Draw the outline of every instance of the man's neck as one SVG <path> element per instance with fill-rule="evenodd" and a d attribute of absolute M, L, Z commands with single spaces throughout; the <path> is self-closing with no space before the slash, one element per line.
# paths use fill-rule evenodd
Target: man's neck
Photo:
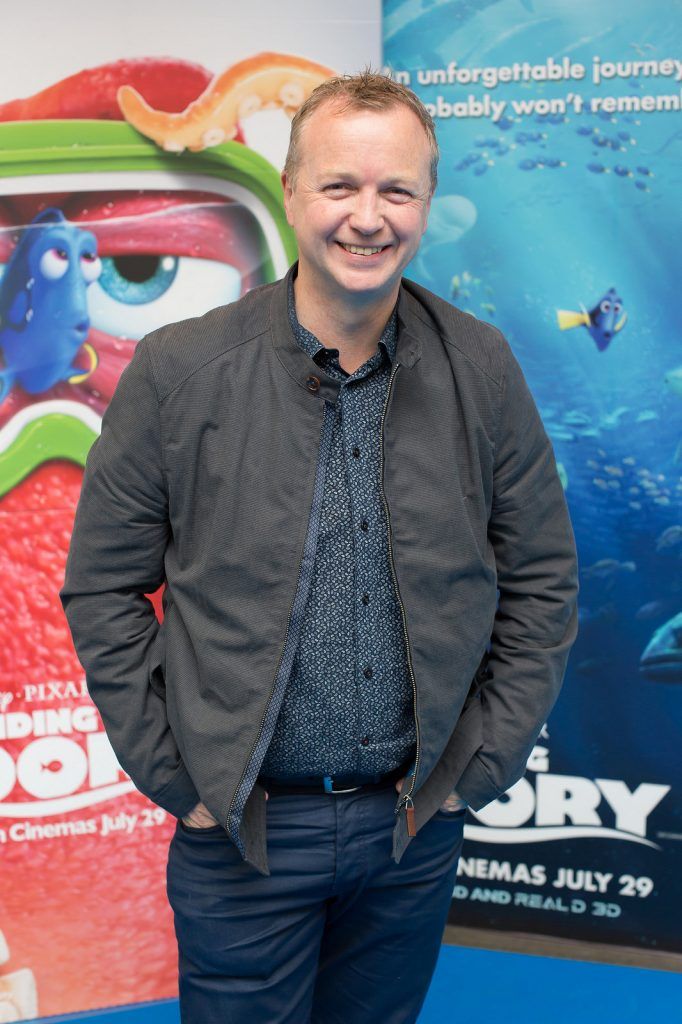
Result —
<path fill-rule="evenodd" d="M 324 347 L 339 349 L 339 364 L 350 375 L 361 366 L 376 352 L 378 344 L 397 300 L 397 294 L 378 298 L 363 304 L 356 304 L 340 299 L 316 297 L 296 277 L 294 284 L 294 292 L 297 318 L 300 324 L 314 335 Z"/>

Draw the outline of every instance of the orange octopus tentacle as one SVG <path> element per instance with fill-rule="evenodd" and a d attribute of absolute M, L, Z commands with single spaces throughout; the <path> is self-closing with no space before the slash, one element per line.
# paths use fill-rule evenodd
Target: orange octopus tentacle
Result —
<path fill-rule="evenodd" d="M 117 98 L 123 117 L 134 127 L 168 152 L 197 151 L 217 145 L 234 137 L 239 122 L 259 110 L 277 108 L 292 116 L 318 84 L 336 73 L 327 67 L 297 56 L 274 53 L 262 53 L 233 65 L 210 83 L 204 92 L 181 113 L 169 113 L 153 109 L 132 86 L 124 85 L 119 88 Z"/>

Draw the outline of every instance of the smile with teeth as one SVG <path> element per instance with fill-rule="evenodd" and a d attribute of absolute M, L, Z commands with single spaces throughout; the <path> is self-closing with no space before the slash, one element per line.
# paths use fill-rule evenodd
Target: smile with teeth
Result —
<path fill-rule="evenodd" d="M 374 255 L 382 251 L 387 246 L 364 247 L 356 245 L 339 242 L 338 244 L 346 251 L 355 255 L 368 256 Z"/>

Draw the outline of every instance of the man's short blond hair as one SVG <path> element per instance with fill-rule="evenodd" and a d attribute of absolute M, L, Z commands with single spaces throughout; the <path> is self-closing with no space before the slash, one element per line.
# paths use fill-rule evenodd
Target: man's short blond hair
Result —
<path fill-rule="evenodd" d="M 316 88 L 298 110 L 292 119 L 290 139 L 284 169 L 288 181 L 294 182 L 300 159 L 300 137 L 302 128 L 317 108 L 326 103 L 333 103 L 336 110 L 341 114 L 347 111 L 366 110 L 386 111 L 399 105 L 405 106 L 414 112 L 424 129 L 430 149 L 430 190 L 432 195 L 436 188 L 439 152 L 433 119 L 419 98 L 407 87 L 394 81 L 386 75 L 375 73 L 368 69 L 358 74 L 334 77 L 326 80 Z"/>

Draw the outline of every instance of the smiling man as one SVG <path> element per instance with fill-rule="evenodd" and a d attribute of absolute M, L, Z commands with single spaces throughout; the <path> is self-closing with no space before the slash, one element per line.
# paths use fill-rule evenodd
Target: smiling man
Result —
<path fill-rule="evenodd" d="M 373 354 L 397 300 L 402 272 L 416 252 L 425 229 L 433 190 L 437 151 L 434 133 L 427 134 L 415 101 L 411 108 L 403 104 L 377 110 L 370 108 L 352 109 L 332 96 L 326 103 L 316 96 L 317 104 L 302 112 L 292 132 L 293 143 L 283 176 L 286 214 L 298 240 L 299 264 L 294 286 L 298 321 L 330 347 L 339 349 L 341 367 L 352 373 Z"/>
<path fill-rule="evenodd" d="M 414 94 L 381 75 L 327 80 L 295 115 L 283 182 L 286 214 L 299 242 L 299 260 L 282 282 L 257 288 L 234 304 L 147 335 L 124 374 L 89 458 L 62 597 L 89 686 L 121 763 L 144 793 L 179 818 L 169 855 L 168 888 L 179 943 L 181 1012 L 184 1024 L 375 1024 L 416 1022 L 433 971 L 455 879 L 467 804 L 478 810 L 516 782 L 558 693 L 576 627 L 574 543 L 552 451 L 518 365 L 501 334 L 401 277 L 425 232 L 439 157 L 432 120 Z M 165 581 L 165 620 L 160 627 L 145 595 Z"/>

